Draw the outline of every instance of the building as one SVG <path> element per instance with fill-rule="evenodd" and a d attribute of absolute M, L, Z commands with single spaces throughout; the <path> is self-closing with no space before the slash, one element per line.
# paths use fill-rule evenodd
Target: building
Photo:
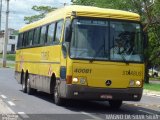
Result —
<path fill-rule="evenodd" d="M 18 36 L 17 33 L 16 35 L 17 31 L 13 29 L 9 29 L 8 32 L 8 40 L 7 49 L 7 53 L 15 53 L 15 51 L 17 47 Z M 4 52 L 3 51 L 3 47 L 5 39 L 4 37 L 5 31 L 0 31 L 0 53 Z"/>

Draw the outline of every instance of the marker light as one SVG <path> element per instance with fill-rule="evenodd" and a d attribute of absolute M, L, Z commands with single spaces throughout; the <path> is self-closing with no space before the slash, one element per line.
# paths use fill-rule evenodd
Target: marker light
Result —
<path fill-rule="evenodd" d="M 72 76 L 68 75 L 67 74 L 66 83 L 68 84 L 72 84 Z"/>
<path fill-rule="evenodd" d="M 77 83 L 78 82 L 78 78 L 73 78 L 72 81 L 73 83 Z"/>

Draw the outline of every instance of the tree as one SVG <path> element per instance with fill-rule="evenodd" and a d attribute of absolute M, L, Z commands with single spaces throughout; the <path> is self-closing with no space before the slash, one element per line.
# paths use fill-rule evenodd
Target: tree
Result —
<path fill-rule="evenodd" d="M 50 12 L 55 10 L 56 8 L 55 7 L 45 6 L 33 6 L 32 9 L 33 10 L 38 12 L 39 14 L 38 15 L 28 16 L 24 17 L 24 22 L 25 20 L 26 24 L 28 24 L 32 22 L 36 21 L 44 17 L 45 17 L 46 14 Z"/>

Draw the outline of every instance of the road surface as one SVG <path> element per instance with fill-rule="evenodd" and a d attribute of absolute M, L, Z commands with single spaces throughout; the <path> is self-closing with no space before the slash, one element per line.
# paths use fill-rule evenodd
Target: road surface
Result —
<path fill-rule="evenodd" d="M 17 83 L 17 82 L 14 77 L 14 69 L 4 68 L 6 69 L 0 68 L 0 100 L 2 100 L 7 107 L 18 116 L 18 119 L 23 120 L 104 120 L 109 119 L 107 120 L 115 119 L 122 120 L 120 119 L 133 120 L 137 119 L 146 120 L 144 119 L 151 120 L 160 120 L 160 96 L 144 95 L 143 96 L 141 101 L 139 102 L 124 102 L 123 106 L 118 110 L 114 110 L 110 108 L 108 102 L 100 102 L 94 101 L 90 102 L 78 101 L 67 101 L 67 104 L 63 106 L 57 106 L 54 104 L 51 96 L 47 94 L 42 92 L 38 92 L 34 95 L 30 95 L 26 94 L 21 91 L 21 85 Z M 5 120 L 6 115 L 2 114 L 1 116 L 0 114 L 0 120 Z M 6 116 L 9 117 L 14 117 L 12 116 Z"/>

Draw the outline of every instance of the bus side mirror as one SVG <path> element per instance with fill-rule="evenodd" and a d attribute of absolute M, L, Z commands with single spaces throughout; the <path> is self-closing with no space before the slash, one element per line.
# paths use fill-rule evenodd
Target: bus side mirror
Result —
<path fill-rule="evenodd" d="M 66 28 L 65 33 L 65 42 L 70 42 L 71 41 L 72 31 L 71 26 L 69 24 Z"/>
<path fill-rule="evenodd" d="M 68 49 L 69 47 L 69 43 L 68 42 L 64 42 L 63 44 L 62 42 L 62 51 L 64 58 L 67 58 Z"/>

